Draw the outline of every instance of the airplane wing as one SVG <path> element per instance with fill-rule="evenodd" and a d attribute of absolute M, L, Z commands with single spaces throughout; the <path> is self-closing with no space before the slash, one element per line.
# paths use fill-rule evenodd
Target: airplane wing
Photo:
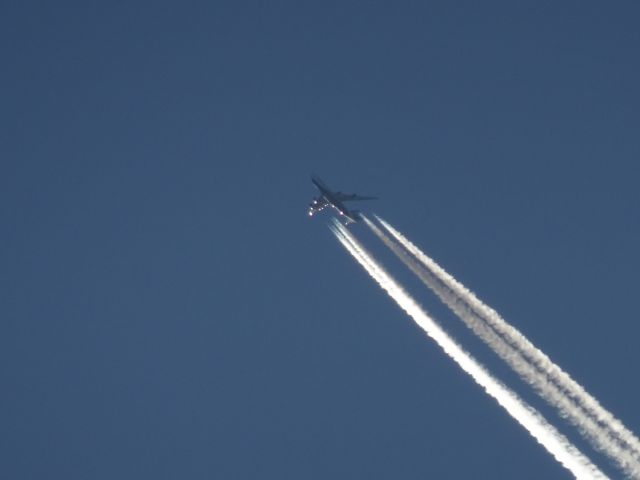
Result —
<path fill-rule="evenodd" d="M 312 202 L 310 203 L 308 212 L 309 216 L 311 216 L 318 212 L 319 212 L 326 208 L 329 204 L 324 198 L 314 198 Z"/>
<path fill-rule="evenodd" d="M 350 201 L 369 200 L 378 199 L 378 197 L 370 196 L 362 196 L 355 194 L 345 194 L 341 192 L 336 192 L 335 195 L 339 201 Z"/>
<path fill-rule="evenodd" d="M 323 197 L 319 198 L 314 198 L 311 203 L 310 206 L 319 211 L 323 209 L 329 205 L 329 202 Z"/>

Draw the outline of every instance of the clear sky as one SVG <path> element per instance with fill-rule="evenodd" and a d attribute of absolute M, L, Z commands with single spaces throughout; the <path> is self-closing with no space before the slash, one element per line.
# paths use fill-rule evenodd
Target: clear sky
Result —
<path fill-rule="evenodd" d="M 19 2 L 9 0 L 0 7 L 1 90 L 0 179 L 0 445 L 2 478 L 139 479 L 568 478 L 568 474 L 449 360 L 376 286 L 335 240 L 327 228 L 330 212 L 309 220 L 305 209 L 315 191 L 308 177 L 313 171 L 338 190 L 382 197 L 364 207 L 391 222 L 514 324 L 572 375 L 635 432 L 640 433 L 638 274 L 640 267 L 640 135 L 640 5 L 630 2 Z M 468 350 L 540 410 L 610 475 L 620 474 L 592 450 L 426 291 L 361 224 L 350 228 Z"/>

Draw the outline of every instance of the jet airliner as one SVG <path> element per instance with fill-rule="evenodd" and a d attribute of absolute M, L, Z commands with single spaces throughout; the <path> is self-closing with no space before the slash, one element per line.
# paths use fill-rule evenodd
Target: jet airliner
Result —
<path fill-rule="evenodd" d="M 343 202 L 350 201 L 378 199 L 377 197 L 367 196 L 361 196 L 354 194 L 345 194 L 339 191 L 332 191 L 317 175 L 312 175 L 311 178 L 313 184 L 318 188 L 320 195 L 312 200 L 309 206 L 308 214 L 311 216 L 329 206 L 335 209 L 344 220 L 346 224 L 352 223 L 361 219 L 358 211 L 348 209 Z"/>

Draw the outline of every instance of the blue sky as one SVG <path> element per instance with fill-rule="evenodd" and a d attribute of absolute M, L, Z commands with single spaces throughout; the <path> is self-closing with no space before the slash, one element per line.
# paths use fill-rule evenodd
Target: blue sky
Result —
<path fill-rule="evenodd" d="M 635 432 L 640 432 L 637 338 L 640 334 L 635 288 L 640 267 L 639 175 L 640 79 L 638 7 L 634 2 L 483 2 L 190 2 L 46 3 L 6 2 L 0 9 L 3 102 L 0 177 L 1 246 L 0 357 L 2 478 L 280 478 L 568 478 L 568 474 L 425 337 L 345 253 L 327 229 L 330 213 L 309 220 L 305 207 L 315 193 L 308 176 L 313 171 L 338 189 L 382 197 L 367 207 L 401 230 L 550 355 Z M 535 396 L 421 287 L 362 225 L 352 230 L 467 349 L 539 409 L 610 475 L 620 475 Z"/>

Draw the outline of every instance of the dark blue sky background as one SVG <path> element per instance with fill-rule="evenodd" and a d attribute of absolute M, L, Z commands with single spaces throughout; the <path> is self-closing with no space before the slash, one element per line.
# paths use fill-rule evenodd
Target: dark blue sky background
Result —
<path fill-rule="evenodd" d="M 640 232 L 638 180 L 640 149 L 640 9 L 636 2 L 321 2 L 6 2 L 0 8 L 1 89 L 0 196 L 0 352 L 1 478 L 287 479 L 366 478 L 569 478 L 567 473 L 434 346 L 344 252 L 326 227 L 330 213 L 309 220 L 305 208 L 314 192 L 308 174 L 316 172 L 335 188 L 382 197 L 369 207 L 400 229 L 540 346 L 634 431 L 640 432 L 638 280 Z M 620 475 L 591 450 L 405 272 L 361 224 L 351 228 L 443 324 L 490 369 L 528 398 L 610 474 Z"/>

